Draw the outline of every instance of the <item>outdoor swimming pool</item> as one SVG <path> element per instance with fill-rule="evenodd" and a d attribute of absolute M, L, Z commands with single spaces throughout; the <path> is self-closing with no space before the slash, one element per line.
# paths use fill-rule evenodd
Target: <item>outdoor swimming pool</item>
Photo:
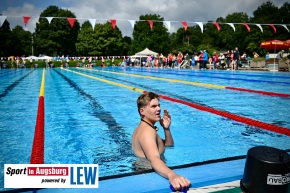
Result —
<path fill-rule="evenodd" d="M 110 68 L 80 69 L 76 68 L 62 69 L 45 69 L 45 142 L 44 163 L 62 164 L 79 163 L 99 163 L 99 173 L 100 177 L 108 176 L 132 172 L 135 158 L 131 150 L 131 136 L 140 119 L 137 111 L 136 100 L 143 90 L 152 91 L 171 98 L 161 99 L 161 109 L 168 108 L 172 117 L 171 129 L 175 142 L 175 147 L 167 149 L 165 153 L 166 162 L 167 166 L 177 166 L 191 163 L 243 155 L 246 155 L 248 149 L 254 146 L 265 145 L 283 149 L 290 149 L 290 137 L 278 131 L 290 130 L 290 74 L 274 72 L 220 71 L 183 70 L 175 69 L 123 68 L 114 67 Z M 38 105 L 39 90 L 42 76 L 42 69 L 24 69 L 20 70 L 0 70 L 0 139 L 1 143 L 0 162 L 2 166 L 6 163 L 12 164 L 30 162 L 31 151 Z M 274 132 L 253 126 L 254 119 L 266 124 L 269 128 L 277 127 Z M 3 191 L 3 171 L 1 168 L 0 177 L 1 190 Z M 228 115 L 240 115 L 237 120 L 230 119 Z M 243 120 L 250 120 L 247 124 Z M 162 130 L 158 133 L 163 136 Z"/>

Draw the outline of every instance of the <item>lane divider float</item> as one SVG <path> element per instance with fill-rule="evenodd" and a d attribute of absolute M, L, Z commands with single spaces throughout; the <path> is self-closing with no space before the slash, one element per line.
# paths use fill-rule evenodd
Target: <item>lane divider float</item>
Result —
<path fill-rule="evenodd" d="M 172 79 L 168 78 L 163 78 L 151 76 L 140 75 L 136 74 L 124 73 L 118 72 L 114 72 L 102 70 L 92 70 L 95 71 L 104 72 L 108 73 L 117 74 L 121 75 L 128 76 L 138 77 L 151 79 L 158 80 L 162 80 L 171 82 L 175 82 L 192 85 L 204 87 L 206 87 L 220 89 L 236 90 L 237 91 L 253 93 L 270 96 L 281 97 L 290 98 L 290 94 L 279 93 L 275 92 L 271 92 L 256 90 L 248 89 L 233 87 L 218 85 L 212 84 L 208 84 L 197 82 L 193 82 L 181 80 Z"/>
<path fill-rule="evenodd" d="M 173 98 L 159 94 L 158 95 L 159 97 L 165 100 L 166 100 L 178 103 L 192 107 L 196 109 L 204 111 L 221 116 L 243 123 L 248 125 L 257 127 L 266 130 L 274 132 L 285 135 L 290 136 L 290 129 L 272 124 L 252 119 L 227 112 L 208 107 L 207 107 L 190 102 Z M 132 90 L 139 92 L 146 93 L 147 91 L 141 89 L 115 82 L 99 78 L 89 75 L 75 71 L 64 69 L 64 70 L 84 76 L 110 84 L 118 86 Z"/>
<path fill-rule="evenodd" d="M 44 162 L 44 96 L 45 76 L 45 69 L 43 69 L 41 86 L 40 88 L 40 92 L 39 99 L 37 115 L 36 122 L 35 130 L 34 134 L 34 138 L 32 147 L 32 151 L 30 161 L 31 164 L 43 164 Z"/>

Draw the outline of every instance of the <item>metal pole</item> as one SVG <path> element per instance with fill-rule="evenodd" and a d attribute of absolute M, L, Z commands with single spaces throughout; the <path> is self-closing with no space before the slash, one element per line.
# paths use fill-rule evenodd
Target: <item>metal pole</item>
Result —
<path fill-rule="evenodd" d="M 32 57 L 34 55 L 33 42 L 33 35 L 32 38 Z"/>

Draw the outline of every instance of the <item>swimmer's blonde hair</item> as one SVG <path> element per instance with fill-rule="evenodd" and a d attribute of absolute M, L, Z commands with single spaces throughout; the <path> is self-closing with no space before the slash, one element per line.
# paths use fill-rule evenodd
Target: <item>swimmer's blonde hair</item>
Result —
<path fill-rule="evenodd" d="M 140 108 L 147 106 L 150 102 L 150 101 L 154 99 L 158 99 L 159 101 L 159 96 L 156 94 L 152 92 L 147 92 L 143 94 L 138 97 L 137 102 L 138 112 L 141 116 L 140 112 Z"/>

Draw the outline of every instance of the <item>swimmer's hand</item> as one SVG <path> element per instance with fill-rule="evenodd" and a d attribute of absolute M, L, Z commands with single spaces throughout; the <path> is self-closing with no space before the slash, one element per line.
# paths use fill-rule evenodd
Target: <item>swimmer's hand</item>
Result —
<path fill-rule="evenodd" d="M 180 176 L 176 174 L 175 174 L 173 178 L 169 178 L 170 184 L 170 186 L 171 190 L 175 192 L 175 191 L 184 192 L 186 193 L 189 188 L 191 183 L 190 182 L 188 179 L 182 176 Z"/>
<path fill-rule="evenodd" d="M 164 109 L 164 114 L 162 119 L 160 119 L 160 123 L 163 128 L 165 129 L 169 129 L 171 122 L 171 117 L 167 109 Z"/>

